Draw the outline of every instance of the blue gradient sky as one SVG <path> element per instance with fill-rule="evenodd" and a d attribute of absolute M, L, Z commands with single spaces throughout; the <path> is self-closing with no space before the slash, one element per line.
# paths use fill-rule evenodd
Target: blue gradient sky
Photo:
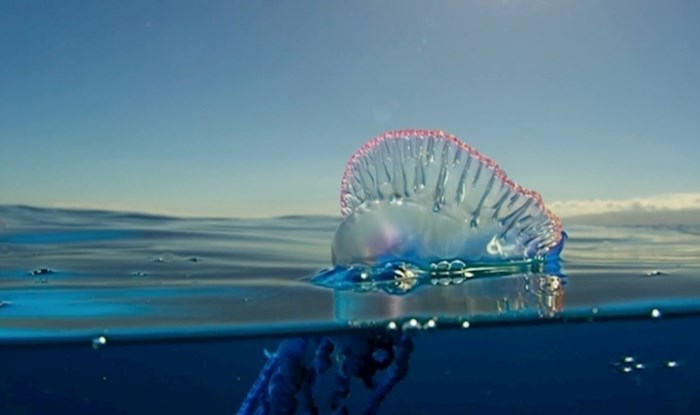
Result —
<path fill-rule="evenodd" d="M 515 1 L 148 1 L 142 1 L 0 1 L 0 204 L 101 207 L 202 216 L 259 216 L 306 213 L 337 213 L 339 182 L 346 160 L 362 143 L 385 130 L 405 128 L 439 128 L 454 134 L 495 160 L 521 185 L 539 190 L 547 201 L 635 198 L 668 192 L 700 192 L 700 1 L 589 0 Z"/>

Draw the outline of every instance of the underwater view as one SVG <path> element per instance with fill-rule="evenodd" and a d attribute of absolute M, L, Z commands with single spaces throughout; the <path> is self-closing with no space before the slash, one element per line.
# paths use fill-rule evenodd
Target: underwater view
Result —
<path fill-rule="evenodd" d="M 700 414 L 700 103 L 700 3 L 692 1 L 608 0 L 266 1 L 204 1 L 43 2 L 0 0 L 0 415 L 87 414 L 385 415 L 518 414 Z"/>

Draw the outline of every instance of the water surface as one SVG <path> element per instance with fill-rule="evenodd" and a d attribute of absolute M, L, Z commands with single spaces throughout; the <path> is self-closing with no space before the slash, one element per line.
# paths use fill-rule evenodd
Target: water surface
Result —
<path fill-rule="evenodd" d="M 700 226 L 593 227 L 581 225 L 566 227 L 570 237 L 564 252 L 562 287 L 555 310 L 540 310 L 537 305 L 513 305 L 514 300 L 528 294 L 522 286 L 535 283 L 544 276 L 522 275 L 513 278 L 477 279 L 458 286 L 421 288 L 407 297 L 397 298 L 380 293 L 363 294 L 337 293 L 310 284 L 307 278 L 330 264 L 329 242 L 340 218 L 315 216 L 262 219 L 185 219 L 111 212 L 56 210 L 9 206 L 0 210 L 6 228 L 0 231 L 0 338 L 6 341 L 73 338 L 107 334 L 112 337 L 209 336 L 283 333 L 343 328 L 351 324 L 377 324 L 403 317 L 441 317 L 446 325 L 465 320 L 501 320 L 537 317 L 543 313 L 558 319 L 587 317 L 602 318 L 623 314 L 644 317 L 656 309 L 664 315 L 700 311 Z M 463 301 L 470 296 L 482 302 Z"/>

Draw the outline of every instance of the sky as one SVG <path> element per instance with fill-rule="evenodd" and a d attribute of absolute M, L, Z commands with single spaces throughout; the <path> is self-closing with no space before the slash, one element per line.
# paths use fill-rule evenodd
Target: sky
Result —
<path fill-rule="evenodd" d="M 188 216 L 250 217 L 295 214 L 338 214 L 338 192 L 345 161 L 365 142 L 384 131 L 408 128 L 441 129 L 458 137 L 498 162 L 515 182 L 540 192 L 554 211 L 569 215 L 640 206 L 640 199 L 667 209 L 700 208 L 700 2 L 639 0 L 325 1 L 69 1 L 55 2 L 0 0 L 0 204 L 116 209 Z"/>

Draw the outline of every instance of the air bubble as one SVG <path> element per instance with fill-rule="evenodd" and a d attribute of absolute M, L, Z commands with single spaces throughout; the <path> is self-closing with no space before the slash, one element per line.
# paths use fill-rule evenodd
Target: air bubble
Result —
<path fill-rule="evenodd" d="M 420 329 L 421 327 L 418 321 L 414 318 L 407 321 L 407 322 L 402 325 L 402 330 L 409 330 Z"/>
<path fill-rule="evenodd" d="M 106 345 L 107 341 L 106 337 L 104 336 L 100 336 L 92 339 L 92 348 L 96 350 L 105 345 Z"/>

